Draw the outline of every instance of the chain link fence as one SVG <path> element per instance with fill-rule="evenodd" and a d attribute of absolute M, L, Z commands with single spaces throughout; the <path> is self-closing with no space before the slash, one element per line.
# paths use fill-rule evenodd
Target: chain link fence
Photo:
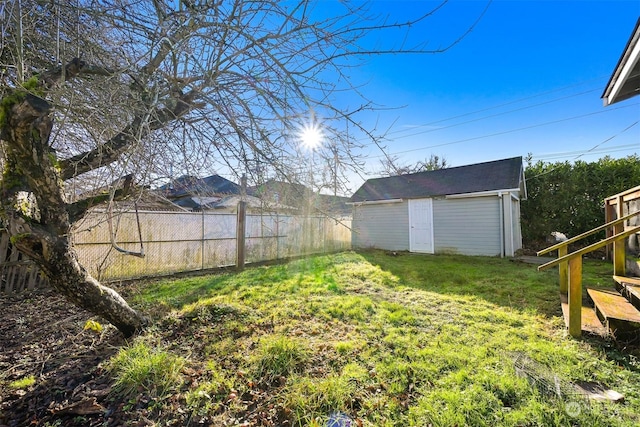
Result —
<path fill-rule="evenodd" d="M 129 279 L 232 266 L 236 264 L 236 231 L 237 217 L 235 213 L 142 211 L 138 212 L 122 212 L 111 215 L 106 212 L 92 212 L 74 227 L 74 243 L 81 263 L 99 280 L 108 281 Z M 251 213 L 246 216 L 245 249 L 246 263 L 252 263 L 334 251 L 351 249 L 351 218 L 346 218 L 338 220 L 321 216 L 298 216 L 274 213 Z M 143 253 L 144 257 L 133 256 L 124 252 Z"/>

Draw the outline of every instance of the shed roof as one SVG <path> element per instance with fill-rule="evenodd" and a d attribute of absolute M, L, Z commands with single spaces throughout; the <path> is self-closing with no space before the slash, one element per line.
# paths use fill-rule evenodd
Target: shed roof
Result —
<path fill-rule="evenodd" d="M 522 188 L 524 177 L 523 172 L 522 157 L 515 157 L 506 159 L 423 172 L 368 180 L 357 190 L 350 200 L 355 203 L 359 202 L 398 199 L 403 198 L 418 198 L 502 190 Z"/>
<path fill-rule="evenodd" d="M 630 98 L 636 95 L 640 94 L 640 17 L 636 23 L 635 27 L 625 47 L 602 96 L 603 100 L 605 106 Z"/>

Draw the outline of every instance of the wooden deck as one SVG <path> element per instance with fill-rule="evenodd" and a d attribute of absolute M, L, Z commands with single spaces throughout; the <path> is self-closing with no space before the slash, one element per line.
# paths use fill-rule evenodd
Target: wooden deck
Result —
<path fill-rule="evenodd" d="M 613 278 L 616 282 L 621 283 L 626 283 L 635 286 L 640 286 L 640 278 L 630 277 L 620 276 L 614 275 Z"/>
<path fill-rule="evenodd" d="M 616 289 L 624 296 L 640 311 L 640 278 L 627 277 L 619 276 L 614 275 L 613 278 L 616 283 Z"/>
<path fill-rule="evenodd" d="M 640 327 L 640 311 L 618 292 L 614 290 L 601 290 L 588 288 L 587 291 L 595 306 L 595 311 L 599 318 L 616 335 L 624 334 L 630 332 L 637 331 Z"/>
<path fill-rule="evenodd" d="M 640 210 L 636 202 L 640 202 L 640 185 L 605 199 L 605 223 L 597 227 L 537 252 L 538 256 L 556 252 L 558 257 L 538 266 L 538 271 L 558 266 L 562 308 L 565 320 L 571 336 L 580 338 L 582 331 L 618 338 L 637 340 L 640 336 L 640 277 L 626 277 L 627 237 L 640 234 Z M 583 299 L 583 255 L 606 247 L 608 255 L 613 261 L 613 277 L 616 289 L 599 289 L 587 288 L 588 295 L 593 303 L 593 308 L 584 306 L 590 302 Z M 606 231 L 606 238 L 569 253 L 569 245 L 602 231 Z M 535 261 L 522 257 L 519 261 L 530 262 Z"/>
<path fill-rule="evenodd" d="M 592 307 L 582 305 L 582 331 L 585 332 L 603 337 L 610 335 L 598 317 L 595 311 Z M 561 303 L 564 320 L 567 327 L 569 326 L 569 308 L 567 295 L 563 294 L 560 294 Z"/>

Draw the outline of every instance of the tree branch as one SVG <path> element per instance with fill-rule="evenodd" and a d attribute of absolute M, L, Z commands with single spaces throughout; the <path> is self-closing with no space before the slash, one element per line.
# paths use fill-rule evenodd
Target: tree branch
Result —
<path fill-rule="evenodd" d="M 121 187 L 114 191 L 113 199 L 109 190 L 108 189 L 84 198 L 73 203 L 67 205 L 67 211 L 69 212 L 70 220 L 72 224 L 81 219 L 90 208 L 110 200 L 122 200 L 129 196 L 133 193 L 133 175 L 131 174 L 118 180 L 119 184 L 121 182 Z"/>
<path fill-rule="evenodd" d="M 41 79 L 45 84 L 47 88 L 51 88 L 60 83 L 66 80 L 72 79 L 81 74 L 90 75 L 95 75 L 110 76 L 114 74 L 114 71 L 106 68 L 87 64 L 82 60 L 78 58 L 74 58 L 69 63 L 64 66 L 59 66 L 41 75 Z"/>
<path fill-rule="evenodd" d="M 62 180 L 67 180 L 116 161 L 131 144 L 153 131 L 161 128 L 168 123 L 181 117 L 197 106 L 194 102 L 197 92 L 192 91 L 178 97 L 174 107 L 161 109 L 151 117 L 139 116 L 123 130 L 106 142 L 91 150 L 61 161 L 60 163 Z"/>

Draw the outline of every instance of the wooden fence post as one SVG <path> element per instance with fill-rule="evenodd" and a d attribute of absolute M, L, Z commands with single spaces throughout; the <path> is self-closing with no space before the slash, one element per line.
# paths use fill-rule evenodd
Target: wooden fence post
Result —
<path fill-rule="evenodd" d="M 240 270 L 244 269 L 245 261 L 245 247 L 246 225 L 246 202 L 244 199 L 246 195 L 246 175 L 243 175 L 241 179 L 241 199 L 238 204 L 237 213 L 236 245 L 236 268 Z"/>
<path fill-rule="evenodd" d="M 245 263 L 245 243 L 246 221 L 246 202 L 241 200 L 238 204 L 237 215 L 236 243 L 236 268 L 239 270 L 243 270 Z"/>
<path fill-rule="evenodd" d="M 581 325 L 582 303 L 582 256 L 578 256 L 569 260 L 569 293 L 568 297 L 569 311 L 569 332 L 572 337 L 577 338 L 581 336 Z"/>
<path fill-rule="evenodd" d="M 201 265 L 201 269 L 204 270 L 205 268 L 205 252 L 206 248 L 205 241 L 205 213 L 204 209 L 202 209 L 201 214 Z"/>

